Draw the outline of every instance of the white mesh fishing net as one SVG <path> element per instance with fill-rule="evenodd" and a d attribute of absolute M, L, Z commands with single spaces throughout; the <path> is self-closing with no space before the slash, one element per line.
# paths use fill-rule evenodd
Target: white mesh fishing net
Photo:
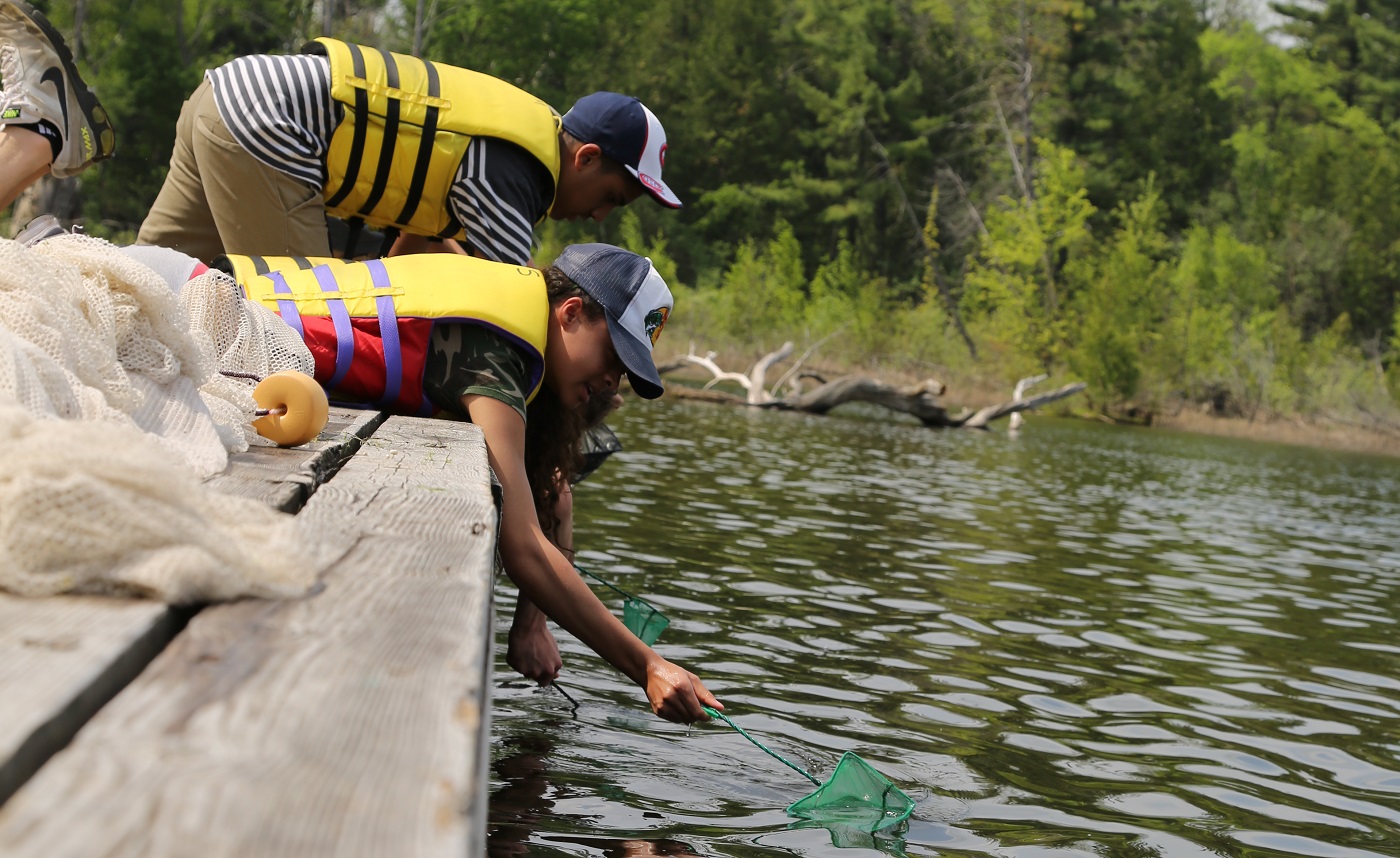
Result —
<path fill-rule="evenodd" d="M 310 356 L 298 337 L 274 315 L 246 302 L 231 279 L 212 271 L 186 284 L 178 300 L 160 276 L 99 239 L 67 234 L 30 247 L 0 239 L 0 589 L 24 596 L 66 592 L 136 593 L 179 603 L 249 596 L 275 597 L 302 594 L 329 558 L 312 556 L 294 518 L 253 500 L 218 494 L 201 481 L 227 467 L 227 454 L 259 440 L 249 425 L 254 409 L 250 383 L 219 375 L 223 369 L 263 376 L 280 369 L 311 370 Z"/>

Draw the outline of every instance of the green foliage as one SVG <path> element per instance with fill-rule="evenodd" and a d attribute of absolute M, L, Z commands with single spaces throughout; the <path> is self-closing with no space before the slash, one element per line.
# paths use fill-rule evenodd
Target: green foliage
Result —
<path fill-rule="evenodd" d="M 679 284 L 677 265 L 667 251 L 667 240 L 663 232 L 659 232 L 651 239 L 646 238 L 641 220 L 634 209 L 626 209 L 621 216 L 619 228 L 620 237 L 614 242 L 619 246 L 648 258 L 666 283 L 673 288 Z"/>
<path fill-rule="evenodd" d="M 780 223 L 774 238 L 762 246 L 750 241 L 742 244 L 722 276 L 722 297 L 719 307 L 719 321 L 728 337 L 765 349 L 775 348 L 788 333 L 800 326 L 805 300 L 805 279 L 800 246 L 789 226 Z"/>
<path fill-rule="evenodd" d="M 1168 268 L 1164 260 L 1169 245 L 1162 228 L 1164 206 L 1151 181 L 1140 199 L 1121 207 L 1117 213 L 1120 226 L 1103 257 L 1094 261 L 1075 297 L 1078 313 L 1076 345 L 1069 355 L 1069 364 L 1089 385 L 1094 399 L 1107 404 L 1123 402 L 1137 394 L 1144 363 L 1153 357 L 1153 339 L 1162 315 L 1160 310 L 1168 285 Z"/>
<path fill-rule="evenodd" d="M 1274 310 L 1264 310 L 1251 315 L 1232 335 L 1230 394 L 1240 413 L 1252 420 L 1259 416 L 1290 411 L 1298 395 L 1287 383 L 1301 347 L 1301 337 L 1297 328 L 1288 322 L 1286 317 Z"/>
<path fill-rule="evenodd" d="M 1360 107 L 1373 119 L 1386 126 L 1397 119 L 1397 99 L 1400 95 L 1400 10 L 1394 4 L 1369 0 L 1328 0 L 1320 4 L 1279 3 L 1275 9 L 1290 19 L 1282 30 L 1299 40 L 1299 52 L 1311 62 L 1330 71 L 1333 89 L 1347 105 Z"/>
<path fill-rule="evenodd" d="M 610 51 L 624 51 L 626 43 L 616 24 L 642 11 L 639 3 L 593 0 L 484 0 L 472 3 L 442 4 L 427 35 L 424 54 L 434 59 L 491 74 L 529 90 L 563 112 L 573 100 L 596 89 L 619 88 L 616 84 L 605 85 L 605 65 L 598 61 Z"/>
<path fill-rule="evenodd" d="M 1400 400 L 1400 307 L 1397 308 L 1391 322 L 1391 336 L 1388 344 L 1389 348 L 1383 377 L 1384 383 L 1392 401 Z"/>
<path fill-rule="evenodd" d="M 1270 306 L 1271 285 L 1277 269 L 1263 249 L 1240 241 L 1225 226 L 1210 230 L 1199 226 L 1190 231 L 1178 254 L 1171 278 L 1161 331 L 1158 366 L 1166 373 L 1158 389 L 1163 398 L 1174 395 L 1216 404 L 1219 410 L 1230 410 L 1229 402 L 1239 402 L 1239 391 L 1232 391 L 1233 376 L 1232 359 L 1236 332 L 1256 313 Z"/>
<path fill-rule="evenodd" d="M 848 242 L 842 241 L 838 246 L 835 257 L 818 268 L 810 287 L 810 299 L 805 308 L 804 320 L 815 336 L 823 336 L 850 324 L 856 316 L 861 301 L 864 285 L 862 273 L 856 263 L 853 249 Z"/>
<path fill-rule="evenodd" d="M 1074 149 L 1088 165 L 1086 187 L 1097 210 L 1107 213 L 1141 189 L 1151 176 L 1156 176 L 1165 222 L 1179 228 L 1188 222 L 1193 208 L 1202 202 L 1230 165 L 1219 145 L 1229 129 L 1224 102 L 1212 91 L 1198 38 L 1206 26 L 1200 6 L 1191 0 L 1082 0 L 1067 7 L 1066 45 L 1052 70 L 1063 76 L 1063 94 L 1055 104 L 1057 142 Z"/>
<path fill-rule="evenodd" d="M 1393 225 L 1400 216 L 1400 203 L 1388 189 L 1400 182 L 1400 144 L 1360 109 L 1347 106 L 1331 88 L 1335 72 L 1274 46 L 1250 29 L 1231 34 L 1208 33 L 1202 42 L 1218 73 L 1213 87 L 1236 108 L 1239 126 L 1228 142 L 1235 154 L 1234 195 L 1225 213 L 1246 239 L 1269 248 L 1284 263 L 1278 284 L 1280 296 L 1309 335 L 1325 329 L 1344 311 L 1360 322 L 1359 335 L 1374 338 L 1388 321 L 1400 283 L 1400 248 L 1393 238 Z"/>
<path fill-rule="evenodd" d="M 929 295 L 923 302 L 893 314 L 881 351 L 884 360 L 904 367 L 921 376 L 927 376 L 932 372 L 945 380 L 956 374 L 965 377 L 972 373 L 974 363 L 937 296 Z"/>
<path fill-rule="evenodd" d="M 1382 407 L 1387 396 L 1383 381 L 1351 340 L 1351 321 L 1344 313 L 1326 330 L 1313 337 L 1306 345 L 1302 358 L 1294 366 L 1290 386 L 1299 393 L 1296 409 L 1308 416 L 1335 417 L 1360 411 L 1371 413 Z"/>
<path fill-rule="evenodd" d="M 1041 140 L 1034 198 L 1026 199 L 1003 198 L 985 214 L 987 234 L 970 266 L 964 292 L 965 309 L 971 317 L 986 319 L 989 331 L 1010 356 L 1013 371 L 1028 374 L 1050 368 L 1063 356 L 1067 321 L 1064 288 L 1060 275 L 1064 262 L 1089 249 L 1088 221 L 1094 212 L 1084 187 L 1084 174 L 1072 151 Z"/>

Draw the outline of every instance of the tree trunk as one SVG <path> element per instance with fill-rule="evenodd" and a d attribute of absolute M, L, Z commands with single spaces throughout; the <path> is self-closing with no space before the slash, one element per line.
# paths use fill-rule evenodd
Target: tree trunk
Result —
<path fill-rule="evenodd" d="M 894 411 L 913 415 L 929 426 L 947 426 L 947 411 L 936 401 L 944 389 L 943 384 L 931 379 L 914 386 L 898 388 L 868 377 L 850 376 L 829 382 L 809 392 L 768 403 L 768 407 L 822 414 L 841 404 L 858 401 L 874 404 Z"/>

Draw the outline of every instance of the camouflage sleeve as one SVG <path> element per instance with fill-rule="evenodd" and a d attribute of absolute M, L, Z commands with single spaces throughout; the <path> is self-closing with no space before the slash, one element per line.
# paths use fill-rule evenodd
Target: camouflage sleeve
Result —
<path fill-rule="evenodd" d="M 424 391 L 434 406 L 464 420 L 469 418 L 460 400 L 465 395 L 484 395 L 511 405 L 525 420 L 528 372 L 528 362 L 517 348 L 489 329 L 473 324 L 436 324 L 429 343 L 424 376 Z"/>

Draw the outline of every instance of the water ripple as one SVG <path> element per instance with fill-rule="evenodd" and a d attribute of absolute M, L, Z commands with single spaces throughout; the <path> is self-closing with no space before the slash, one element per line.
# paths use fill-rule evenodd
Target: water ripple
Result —
<path fill-rule="evenodd" d="M 905 829 L 881 837 L 796 825 L 782 811 L 811 785 L 722 725 L 676 727 L 649 717 L 635 688 L 565 635 L 562 683 L 581 704 L 575 713 L 558 693 L 533 690 L 500 662 L 493 714 L 492 855 L 527 842 L 530 854 L 829 855 L 834 847 L 888 855 L 1362 856 L 1396 854 L 1400 830 L 1400 647 L 1394 640 L 1400 589 L 1400 463 L 1035 418 L 1021 438 L 930 430 L 865 412 L 819 418 L 663 403 L 624 410 L 615 427 L 627 448 L 578 491 L 580 562 L 661 606 L 672 620 L 658 650 L 697 671 L 747 731 L 816 774 L 829 772 L 842 752 L 854 749 L 916 798 L 918 808 Z M 511 590 L 501 586 L 500 624 L 508 624 Z"/>

